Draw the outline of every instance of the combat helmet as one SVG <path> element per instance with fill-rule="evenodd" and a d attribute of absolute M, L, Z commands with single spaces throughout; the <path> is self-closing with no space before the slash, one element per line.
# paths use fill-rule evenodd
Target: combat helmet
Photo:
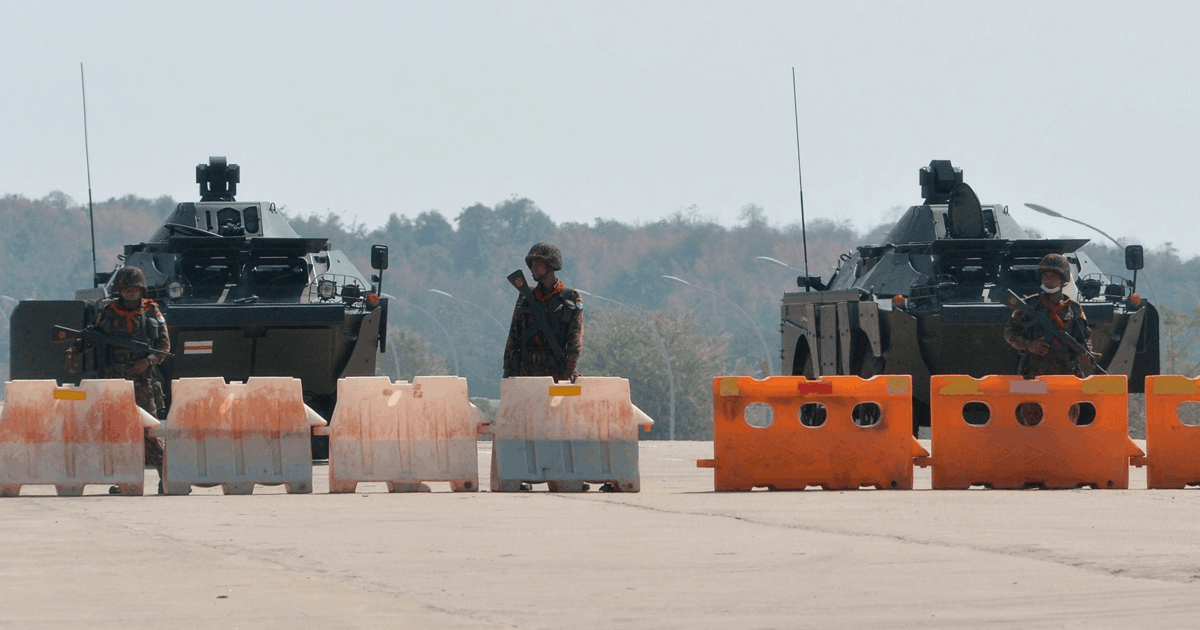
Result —
<path fill-rule="evenodd" d="M 525 259 L 527 267 L 531 265 L 534 260 L 540 260 L 556 272 L 562 269 L 562 258 L 560 250 L 555 246 L 551 244 L 543 242 L 539 242 L 532 246 Z"/>
<path fill-rule="evenodd" d="M 1039 263 L 1036 274 L 1039 279 L 1044 271 L 1051 271 L 1057 273 L 1062 278 L 1063 284 L 1069 284 L 1072 280 L 1071 266 L 1067 259 L 1062 254 L 1054 253 L 1044 255 Z"/>
<path fill-rule="evenodd" d="M 115 293 L 120 293 L 124 288 L 131 287 L 136 287 L 141 289 L 144 294 L 147 289 L 144 274 L 140 268 L 133 266 L 125 266 L 116 272 L 113 284 Z"/>

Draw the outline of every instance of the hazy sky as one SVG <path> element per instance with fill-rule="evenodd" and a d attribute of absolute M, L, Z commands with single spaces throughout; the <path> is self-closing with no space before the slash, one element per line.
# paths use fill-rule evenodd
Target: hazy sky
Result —
<path fill-rule="evenodd" d="M 920 202 L 917 170 L 934 158 L 954 160 L 984 203 L 1007 203 L 1017 220 L 1052 236 L 1098 237 L 1081 227 L 1035 215 L 1021 204 L 1033 201 L 1150 247 L 1172 240 L 1186 255 L 1200 254 L 1193 221 L 1199 165 L 1200 2 L 1032 2 L 436 2 L 0 2 L 0 192 L 38 198 L 55 189 L 87 202 L 79 65 L 85 63 L 94 198 L 131 194 L 195 200 L 194 165 L 221 154 L 243 167 L 239 199 L 273 201 L 301 214 L 331 211 L 374 227 L 394 211 L 411 216 L 435 207 L 451 219 L 475 201 L 491 205 L 513 195 L 530 197 L 555 220 L 589 222 L 598 217 L 641 223 L 694 207 L 702 215 L 733 226 L 744 204 L 759 204 L 777 225 L 800 220 L 790 68 L 797 68 L 805 209 L 810 218 L 848 219 L 861 229 L 889 217 L 889 209 Z"/>

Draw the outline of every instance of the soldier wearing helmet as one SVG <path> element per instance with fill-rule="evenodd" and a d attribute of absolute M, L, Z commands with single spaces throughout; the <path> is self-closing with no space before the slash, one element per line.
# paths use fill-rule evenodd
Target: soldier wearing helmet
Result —
<path fill-rule="evenodd" d="M 533 292 L 533 303 L 523 296 L 519 297 L 514 310 L 504 356 L 503 376 L 551 376 L 560 381 L 567 380 L 573 381 L 578 377 L 577 366 L 583 343 L 584 321 L 582 300 L 578 291 L 566 287 L 554 273 L 562 269 L 562 257 L 558 247 L 541 241 L 531 248 L 525 260 L 537 285 Z M 535 309 L 540 309 L 549 320 L 555 339 L 547 341 L 539 330 Z M 556 343 L 565 353 L 566 365 L 560 363 L 549 343 Z"/>
<path fill-rule="evenodd" d="M 1046 342 L 1046 331 L 1030 317 L 1015 310 L 1005 327 L 1004 339 L 1021 353 L 1019 372 L 1026 378 L 1048 375 L 1071 375 L 1084 378 L 1091 372 L 1093 365 L 1092 356 L 1079 354 L 1056 339 Z M 1090 352 L 1090 329 L 1081 305 L 1063 293 L 1063 288 L 1072 281 L 1071 265 L 1063 254 L 1051 253 L 1041 258 L 1036 274 L 1042 284 L 1040 292 L 1024 299 L 1036 310 L 1045 311 L 1050 321 L 1071 336 Z"/>
<path fill-rule="evenodd" d="M 171 350 L 165 318 L 154 301 L 145 297 L 147 290 L 144 273 L 138 267 L 126 266 L 117 271 L 113 281 L 114 298 L 104 304 L 91 328 L 108 335 L 130 338 L 148 343 L 152 347 L 167 353 Z M 155 367 L 166 357 L 146 352 L 110 346 L 100 346 L 99 369 L 101 378 L 123 378 L 133 381 L 137 405 L 156 417 L 165 407 L 162 386 L 162 378 Z M 162 476 L 163 444 L 159 438 L 151 436 L 147 428 L 145 438 L 145 463 L 154 465 Z M 74 356 L 86 348 L 73 347 L 68 350 L 68 365 L 74 365 Z"/>

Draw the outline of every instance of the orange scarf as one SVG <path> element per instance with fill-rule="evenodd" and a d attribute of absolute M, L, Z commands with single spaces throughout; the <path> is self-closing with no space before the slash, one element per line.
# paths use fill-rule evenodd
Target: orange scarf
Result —
<path fill-rule="evenodd" d="M 564 285 L 562 281 L 558 280 L 554 288 L 547 293 L 544 292 L 543 286 L 539 283 L 535 289 L 534 294 L 535 299 L 539 302 L 546 302 L 561 293 L 564 289 Z"/>
<path fill-rule="evenodd" d="M 1041 299 L 1042 304 L 1051 311 L 1047 315 L 1055 325 L 1062 330 L 1066 330 L 1066 325 L 1059 314 L 1060 311 L 1067 307 L 1069 303 L 1067 300 L 1063 300 L 1057 304 L 1050 303 L 1048 297 L 1044 296 Z"/>
<path fill-rule="evenodd" d="M 148 311 L 151 307 L 156 306 L 155 302 L 147 298 L 143 298 L 141 306 L 138 310 L 126 311 L 119 306 L 120 300 L 115 301 L 109 305 L 117 313 L 123 317 L 127 325 L 128 332 L 133 333 L 137 317 Z"/>

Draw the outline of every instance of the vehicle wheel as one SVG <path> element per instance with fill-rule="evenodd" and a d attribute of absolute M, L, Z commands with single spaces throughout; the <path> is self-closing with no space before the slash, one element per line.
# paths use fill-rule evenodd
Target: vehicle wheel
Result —
<path fill-rule="evenodd" d="M 792 369 L 789 375 L 798 376 L 803 376 L 808 379 L 814 378 L 813 372 L 810 359 L 810 351 L 807 343 L 804 337 L 798 338 Z"/>

